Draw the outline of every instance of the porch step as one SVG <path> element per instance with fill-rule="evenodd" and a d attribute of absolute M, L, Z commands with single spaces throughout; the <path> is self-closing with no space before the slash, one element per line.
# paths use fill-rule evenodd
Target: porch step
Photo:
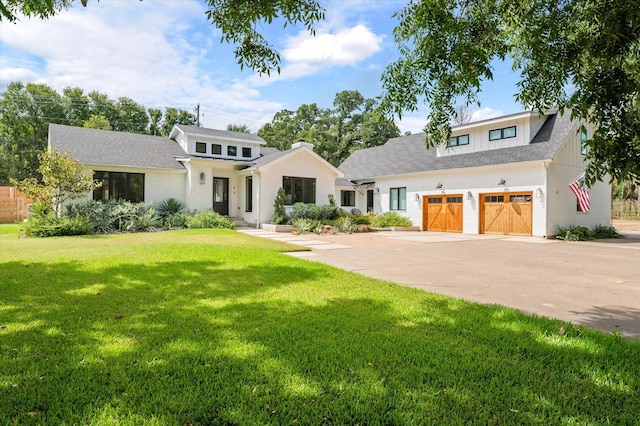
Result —
<path fill-rule="evenodd" d="M 229 218 L 233 220 L 234 220 L 235 226 L 235 228 L 248 227 L 255 227 L 255 225 L 250 224 L 245 221 L 244 219 L 238 218 Z"/>

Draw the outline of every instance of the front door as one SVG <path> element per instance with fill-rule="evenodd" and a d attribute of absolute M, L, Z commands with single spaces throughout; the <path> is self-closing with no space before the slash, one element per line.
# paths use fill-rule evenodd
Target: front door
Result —
<path fill-rule="evenodd" d="M 213 209 L 218 213 L 227 217 L 229 213 L 228 188 L 229 190 L 229 178 L 224 178 L 214 177 L 213 182 Z"/>
<path fill-rule="evenodd" d="M 374 212 L 374 191 L 370 189 L 371 190 L 367 190 L 367 213 Z"/>

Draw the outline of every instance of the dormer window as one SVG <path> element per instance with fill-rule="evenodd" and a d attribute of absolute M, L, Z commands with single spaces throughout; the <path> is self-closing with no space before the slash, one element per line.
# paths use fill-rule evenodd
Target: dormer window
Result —
<path fill-rule="evenodd" d="M 451 137 L 448 142 L 447 147 L 452 147 L 457 146 L 468 145 L 469 143 L 469 134 L 464 134 L 466 135 L 462 135 Z"/>
<path fill-rule="evenodd" d="M 206 155 L 206 143 L 202 142 L 196 142 L 195 149 L 196 153 L 205 153 Z"/>
<path fill-rule="evenodd" d="M 251 148 L 249 147 L 243 147 L 242 150 L 242 157 L 245 158 L 250 158 L 252 154 L 251 152 Z"/>
<path fill-rule="evenodd" d="M 237 156 L 237 147 L 235 146 L 231 146 L 231 145 L 227 147 L 227 155 L 233 157 Z"/>
<path fill-rule="evenodd" d="M 489 133 L 489 140 L 491 141 L 516 137 L 516 126 L 511 126 L 505 128 L 490 130 Z"/>
<path fill-rule="evenodd" d="M 222 145 L 220 144 L 212 144 L 211 146 L 213 155 L 222 155 Z"/>

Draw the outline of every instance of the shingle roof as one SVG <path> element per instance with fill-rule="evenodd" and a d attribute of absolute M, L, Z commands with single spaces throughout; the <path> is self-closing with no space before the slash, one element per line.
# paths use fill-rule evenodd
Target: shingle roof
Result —
<path fill-rule="evenodd" d="M 573 126 L 568 112 L 563 117 L 558 114 L 549 115 L 540 130 L 528 145 L 482 151 L 470 153 L 437 157 L 437 148 L 427 149 L 425 143 L 425 134 L 421 133 L 407 136 L 403 136 L 391 139 L 384 145 L 355 151 L 337 168 L 344 173 L 346 178 L 352 180 L 359 180 L 385 176 L 431 171 L 475 167 L 551 159 L 555 156 Z"/>
<path fill-rule="evenodd" d="M 260 137 L 254 134 L 239 132 L 235 132 L 213 129 L 203 128 L 194 126 L 190 126 L 178 124 L 176 127 L 185 133 L 192 134 L 197 134 L 235 140 L 251 142 L 255 143 L 266 144 L 266 141 Z"/>
<path fill-rule="evenodd" d="M 99 165 L 185 170 L 184 166 L 179 162 L 174 157 L 189 157 L 182 148 L 173 140 L 163 137 L 85 128 L 54 124 L 49 125 L 49 141 L 56 150 L 62 152 L 68 152 L 81 163 Z"/>

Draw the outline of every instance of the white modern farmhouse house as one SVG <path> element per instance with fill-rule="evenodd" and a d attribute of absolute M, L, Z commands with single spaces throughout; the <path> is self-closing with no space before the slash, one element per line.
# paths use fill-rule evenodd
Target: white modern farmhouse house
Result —
<path fill-rule="evenodd" d="M 300 141 L 284 152 L 265 146 L 266 142 L 256 135 L 176 125 L 168 138 L 50 124 L 48 148 L 70 153 L 103 182 L 103 186 L 84 198 L 97 200 L 122 199 L 152 203 L 172 197 L 184 201 L 189 210 L 213 210 L 245 221 L 254 227 L 269 222 L 278 188 L 285 188 L 287 206 L 297 202 L 327 204 L 329 195 L 334 195 L 341 209 L 380 213 L 394 211 L 407 217 L 424 231 L 436 231 L 536 236 L 544 237 L 554 235 L 557 226 L 610 224 L 611 187 L 609 183 L 599 182 L 589 189 L 590 209 L 584 212 L 569 186 L 585 170 L 583 141 L 591 135 L 592 129 L 557 113 L 525 112 L 454 127 L 448 146 L 426 149 L 424 134 L 397 137 L 380 146 L 356 151 L 337 169 L 313 152 L 313 145 Z"/>
<path fill-rule="evenodd" d="M 289 150 L 283 151 L 267 147 L 264 140 L 255 135 L 179 125 L 174 126 L 169 138 L 51 124 L 49 130 L 49 149 L 70 153 L 86 168 L 92 170 L 103 185 L 84 198 L 99 200 L 122 199 L 150 204 L 172 197 L 185 202 L 189 210 L 215 210 L 221 214 L 243 219 L 253 226 L 268 222 L 273 212 L 273 203 L 279 187 L 283 187 L 287 196 L 287 204 L 292 205 L 297 202 L 327 204 L 329 195 L 335 194 L 335 180 L 344 174 L 313 152 L 312 145 L 304 142 L 295 142 Z"/>
<path fill-rule="evenodd" d="M 424 133 L 390 139 L 385 145 L 356 151 L 338 167 L 346 176 L 337 181 L 338 199 L 344 208 L 353 207 L 363 211 L 383 212 L 394 211 L 409 218 L 423 230 L 458 232 L 473 234 L 502 234 L 546 237 L 554 234 L 558 226 L 582 225 L 583 226 L 610 225 L 611 188 L 609 183 L 599 182 L 589 189 L 590 211 L 582 212 L 569 186 L 585 169 L 583 141 L 591 136 L 591 128 L 571 120 L 568 112 L 564 116 L 554 111 L 545 114 L 525 112 L 458 126 L 452 129 L 453 134 L 447 145 L 426 149 Z"/>

